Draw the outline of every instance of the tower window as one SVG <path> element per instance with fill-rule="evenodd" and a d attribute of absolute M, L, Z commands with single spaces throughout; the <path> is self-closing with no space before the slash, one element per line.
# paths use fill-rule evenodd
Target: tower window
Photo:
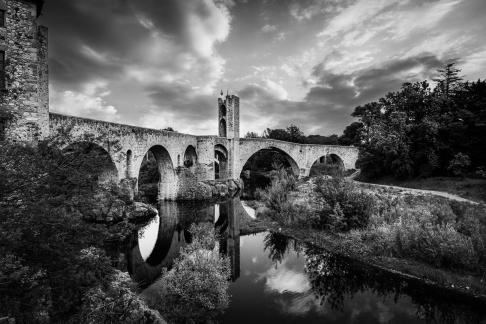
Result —
<path fill-rule="evenodd" d="M 5 70 L 5 53 L 4 51 L 0 51 L 0 90 L 2 90 L 6 89 Z"/>
<path fill-rule="evenodd" d="M 5 27 L 5 10 L 0 10 L 0 27 Z"/>

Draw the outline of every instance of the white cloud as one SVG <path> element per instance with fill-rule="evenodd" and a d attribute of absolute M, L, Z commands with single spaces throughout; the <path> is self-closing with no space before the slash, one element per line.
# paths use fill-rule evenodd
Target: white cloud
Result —
<path fill-rule="evenodd" d="M 80 92 L 76 91 L 63 91 L 59 92 L 51 87 L 50 90 L 50 107 L 52 111 L 64 114 L 76 116 L 82 116 L 90 118 L 111 121 L 119 121 L 119 115 L 117 109 L 113 106 L 107 103 L 104 98 L 110 93 L 106 88 L 106 83 L 99 81 L 86 84 Z"/>
<path fill-rule="evenodd" d="M 267 24 L 263 26 L 262 29 L 263 32 L 268 33 L 273 32 L 277 30 L 277 27 L 274 25 Z"/>
<path fill-rule="evenodd" d="M 288 292 L 299 293 L 303 293 L 309 291 L 311 287 L 308 279 L 304 272 L 297 272 L 288 268 L 288 267 L 285 261 L 276 268 L 272 267 L 259 277 L 258 280 L 265 279 L 265 285 L 266 289 L 280 293 Z"/>

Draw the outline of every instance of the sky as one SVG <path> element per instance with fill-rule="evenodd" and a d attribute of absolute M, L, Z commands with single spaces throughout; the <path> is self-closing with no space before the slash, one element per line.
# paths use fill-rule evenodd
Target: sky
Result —
<path fill-rule="evenodd" d="M 267 128 L 284 128 L 292 123 L 298 126 L 307 134 L 339 134 L 354 120 L 350 115 L 356 106 L 378 99 L 390 91 L 397 91 L 404 81 L 432 80 L 441 64 L 455 59 L 466 80 L 484 79 L 486 75 L 486 0 L 69 0 L 47 0 L 39 22 L 49 28 L 50 108 L 55 112 L 158 129 L 171 127 L 180 132 L 201 135 L 217 135 L 217 100 L 221 91 L 240 96 L 241 136 L 250 131 L 260 134 Z"/>

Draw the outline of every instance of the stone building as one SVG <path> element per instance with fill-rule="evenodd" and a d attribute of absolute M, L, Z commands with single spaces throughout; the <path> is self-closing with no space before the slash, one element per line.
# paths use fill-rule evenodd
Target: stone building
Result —
<path fill-rule="evenodd" d="M 16 141 L 32 141 L 47 136 L 49 131 L 48 65 L 47 28 L 37 25 L 37 18 L 41 12 L 43 1 L 37 0 L 0 0 L 0 138 Z"/>

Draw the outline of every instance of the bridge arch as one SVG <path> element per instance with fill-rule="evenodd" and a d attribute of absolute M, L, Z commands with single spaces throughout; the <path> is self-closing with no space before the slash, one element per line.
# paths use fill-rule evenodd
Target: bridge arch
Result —
<path fill-rule="evenodd" d="M 156 195 L 158 200 L 174 199 L 176 192 L 176 175 L 171 157 L 167 149 L 161 145 L 154 145 L 148 149 L 138 167 L 138 176 L 139 190 L 147 189 L 144 191 L 157 191 Z M 157 187 L 153 187 L 155 183 Z"/>
<path fill-rule="evenodd" d="M 328 153 L 321 156 L 314 161 L 309 171 L 309 175 L 312 176 L 322 175 L 341 176 L 345 170 L 345 166 L 344 161 L 340 156 L 334 153 Z"/>
<path fill-rule="evenodd" d="M 118 169 L 111 156 L 106 149 L 100 145 L 93 142 L 83 141 L 76 141 L 67 145 L 61 150 L 64 156 L 69 160 L 65 162 L 75 166 L 75 168 L 86 181 L 86 183 L 91 185 L 96 184 L 106 185 L 112 183 L 118 183 Z"/>
<path fill-rule="evenodd" d="M 258 154 L 259 152 L 270 151 L 276 152 L 280 154 L 290 166 L 291 172 L 292 170 L 293 175 L 298 177 L 300 173 L 299 165 L 291 155 L 282 149 L 274 146 L 267 146 L 258 149 L 249 156 L 241 160 L 241 162 L 242 162 L 240 166 L 237 174 L 240 176 L 243 169 L 247 162 L 251 160 L 254 156 Z"/>

